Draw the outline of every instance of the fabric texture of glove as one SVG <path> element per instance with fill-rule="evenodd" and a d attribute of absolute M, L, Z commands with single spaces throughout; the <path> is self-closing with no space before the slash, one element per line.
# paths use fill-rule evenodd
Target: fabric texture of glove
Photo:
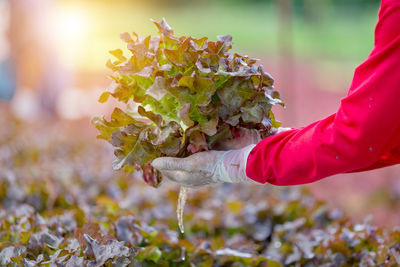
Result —
<path fill-rule="evenodd" d="M 207 151 L 194 154 L 186 158 L 182 158 L 164 157 L 155 159 L 152 163 L 153 167 L 162 173 L 165 177 L 182 185 L 188 187 L 195 187 L 223 182 L 235 183 L 240 182 L 251 181 L 246 175 L 246 164 L 249 153 L 254 148 L 255 144 L 251 144 L 241 149 L 224 151 Z"/>

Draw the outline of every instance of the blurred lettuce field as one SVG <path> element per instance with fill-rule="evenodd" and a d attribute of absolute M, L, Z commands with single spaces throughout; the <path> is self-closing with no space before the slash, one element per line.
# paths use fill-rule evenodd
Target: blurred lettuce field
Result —
<path fill-rule="evenodd" d="M 15 118 L 5 106 L 0 106 L 1 142 L 0 150 L 0 266 L 217 266 L 398 266 L 400 262 L 400 229 L 385 230 L 370 224 L 368 219 L 354 224 L 340 210 L 328 208 L 307 192 L 298 188 L 276 189 L 269 186 L 241 185 L 223 185 L 190 191 L 185 214 L 185 234 L 179 234 L 175 213 L 178 187 L 167 183 L 157 190 L 148 186 L 141 180 L 120 172 L 111 171 L 110 165 L 112 154 L 109 147 L 93 138 L 93 132 L 88 127 L 86 121 L 42 120 L 22 122 Z"/>

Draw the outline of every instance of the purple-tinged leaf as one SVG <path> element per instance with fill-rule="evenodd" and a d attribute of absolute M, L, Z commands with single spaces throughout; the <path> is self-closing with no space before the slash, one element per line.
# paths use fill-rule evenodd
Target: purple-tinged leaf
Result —
<path fill-rule="evenodd" d="M 114 259 L 116 257 L 129 257 L 130 253 L 129 248 L 125 246 L 124 242 L 121 242 L 113 240 L 108 241 L 107 244 L 102 244 L 90 236 L 86 234 L 84 236 L 88 244 L 88 245 L 93 253 L 96 262 L 96 266 L 102 266 L 106 261 L 110 259 Z"/>
<path fill-rule="evenodd" d="M 122 33 L 120 35 L 120 39 L 127 43 L 129 43 L 133 42 L 133 40 L 129 33 L 127 32 Z"/>
<path fill-rule="evenodd" d="M 164 17 L 160 22 L 154 21 L 156 20 L 151 20 L 157 27 L 161 35 L 168 36 L 173 35 L 173 33 L 174 33 L 172 29 L 168 24 L 165 19 Z"/>
<path fill-rule="evenodd" d="M 187 103 L 180 109 L 179 113 L 179 117 L 182 121 L 187 127 L 190 127 L 194 125 L 194 122 L 190 119 L 189 115 L 190 109 L 192 104 L 191 103 Z"/>

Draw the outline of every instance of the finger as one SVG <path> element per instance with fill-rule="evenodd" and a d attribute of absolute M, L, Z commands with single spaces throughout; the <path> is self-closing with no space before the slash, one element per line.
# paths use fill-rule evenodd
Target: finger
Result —
<path fill-rule="evenodd" d="M 170 171 L 166 170 L 161 173 L 167 178 L 167 179 L 187 187 L 197 187 L 207 185 L 213 182 L 209 179 L 206 179 L 203 177 L 194 176 L 193 174 L 183 171 Z"/>
<path fill-rule="evenodd" d="M 180 158 L 166 157 L 161 157 L 153 160 L 151 164 L 152 164 L 153 167 L 160 171 L 167 170 L 185 170 L 185 160 Z"/>
<path fill-rule="evenodd" d="M 194 187 L 199 185 L 198 184 L 195 180 L 189 178 L 190 174 L 184 171 L 176 171 L 164 170 L 162 173 L 167 179 L 184 186 L 190 187 Z"/>
<path fill-rule="evenodd" d="M 184 171 L 176 170 L 163 170 L 162 173 L 165 177 L 172 181 L 177 183 L 181 183 L 185 181 L 187 180 L 184 178 L 187 174 L 184 173 Z"/>
<path fill-rule="evenodd" d="M 279 127 L 277 130 L 276 134 L 278 134 L 285 131 L 291 130 L 293 128 L 287 127 Z"/>

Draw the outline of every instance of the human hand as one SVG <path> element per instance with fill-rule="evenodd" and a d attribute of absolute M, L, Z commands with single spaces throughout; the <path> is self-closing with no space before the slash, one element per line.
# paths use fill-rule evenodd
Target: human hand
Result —
<path fill-rule="evenodd" d="M 243 182 L 250 179 L 246 175 L 246 165 L 248 156 L 251 150 L 254 148 L 255 144 L 251 144 L 241 149 L 224 151 L 211 151 L 199 152 L 188 157 L 184 158 L 163 157 L 153 160 L 152 166 L 163 174 L 167 178 L 184 186 L 189 187 L 197 187 L 209 184 L 224 182 L 236 183 L 237 182 Z"/>
<path fill-rule="evenodd" d="M 230 140 L 225 140 L 215 146 L 215 149 L 224 150 L 226 151 L 218 151 L 214 150 L 197 153 L 185 158 L 161 157 L 152 161 L 152 166 L 163 174 L 167 178 L 184 186 L 191 187 L 196 187 L 214 183 L 225 182 L 235 183 L 250 180 L 246 174 L 246 169 L 247 159 L 250 152 L 261 139 L 259 132 L 255 130 L 239 128 L 238 133 L 239 136 Z M 274 135 L 292 128 L 280 128 L 273 129 L 272 134 Z"/>

